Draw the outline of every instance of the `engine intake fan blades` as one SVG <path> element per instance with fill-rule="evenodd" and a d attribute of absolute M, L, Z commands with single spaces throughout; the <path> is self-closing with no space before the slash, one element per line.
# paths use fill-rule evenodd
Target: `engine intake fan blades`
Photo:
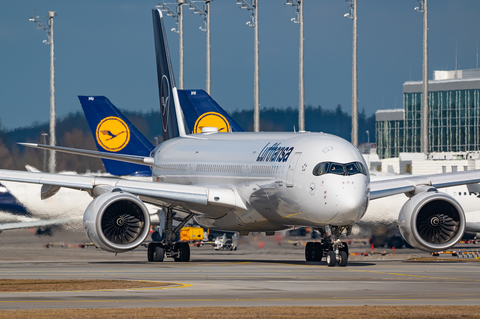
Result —
<path fill-rule="evenodd" d="M 134 203 L 128 200 L 119 200 L 108 206 L 103 215 L 101 224 L 103 233 L 106 238 L 113 243 L 118 244 L 128 244 L 134 241 L 141 233 L 145 220 L 141 208 Z"/>
<path fill-rule="evenodd" d="M 443 200 L 434 200 L 423 206 L 417 216 L 416 224 L 417 230 L 422 239 L 431 244 L 443 244 L 449 241 L 457 234 L 460 223 L 460 217 L 457 211 L 453 205 Z"/>

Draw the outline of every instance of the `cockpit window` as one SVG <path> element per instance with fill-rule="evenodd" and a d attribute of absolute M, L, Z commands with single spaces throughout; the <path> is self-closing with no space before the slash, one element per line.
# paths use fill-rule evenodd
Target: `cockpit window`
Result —
<path fill-rule="evenodd" d="M 313 175 L 318 176 L 322 175 L 326 173 L 328 169 L 329 164 L 330 163 L 324 162 L 316 165 L 313 171 Z"/>
<path fill-rule="evenodd" d="M 360 173 L 360 171 L 357 166 L 356 163 L 347 163 L 349 164 L 345 164 L 346 174 L 348 175 L 352 175 Z"/>
<path fill-rule="evenodd" d="M 344 166 L 341 164 L 335 163 L 331 163 L 327 172 L 327 173 L 331 173 L 339 175 L 344 175 Z"/>
<path fill-rule="evenodd" d="M 329 162 L 323 162 L 316 165 L 311 173 L 315 176 L 318 176 L 330 173 L 332 174 L 349 176 L 351 175 L 360 174 L 367 175 L 367 170 L 362 163 L 358 162 L 347 163 L 345 164 Z"/>

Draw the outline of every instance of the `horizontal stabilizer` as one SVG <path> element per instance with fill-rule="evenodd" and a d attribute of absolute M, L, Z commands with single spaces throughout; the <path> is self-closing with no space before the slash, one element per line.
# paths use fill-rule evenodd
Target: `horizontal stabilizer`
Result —
<path fill-rule="evenodd" d="M 130 155 L 122 154 L 117 154 L 102 152 L 63 147 L 39 144 L 29 143 L 17 143 L 23 145 L 29 147 L 48 150 L 52 150 L 71 154 L 87 156 L 92 157 L 109 159 L 124 162 L 137 164 L 144 165 L 153 166 L 154 160 L 152 157 L 147 157 Z"/>

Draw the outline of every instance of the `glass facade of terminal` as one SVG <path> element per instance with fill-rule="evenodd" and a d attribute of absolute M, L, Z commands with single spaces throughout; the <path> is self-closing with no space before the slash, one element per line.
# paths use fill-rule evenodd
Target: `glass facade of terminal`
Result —
<path fill-rule="evenodd" d="M 480 89 L 467 89 L 465 90 L 435 91 L 429 93 L 429 152 L 480 151 Z M 398 157 L 400 152 L 421 152 L 421 113 L 422 93 L 404 93 L 404 106 L 405 116 L 404 120 L 376 121 L 376 131 L 377 153 L 381 159 L 393 157 Z"/>

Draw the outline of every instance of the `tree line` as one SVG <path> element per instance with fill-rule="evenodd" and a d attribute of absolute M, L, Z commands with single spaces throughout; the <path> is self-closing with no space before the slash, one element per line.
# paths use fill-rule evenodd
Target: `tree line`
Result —
<path fill-rule="evenodd" d="M 29 126 L 8 130 L 0 126 L 0 164 L 2 169 L 8 169 L 25 170 L 25 165 L 30 165 L 43 171 L 44 159 L 44 151 L 26 147 L 16 144 L 19 142 L 44 143 L 43 133 L 49 133 L 49 124 L 36 122 Z M 308 105 L 305 109 L 305 126 L 308 131 L 330 133 L 350 141 L 351 127 L 351 116 L 338 105 L 335 110 L 324 109 L 320 106 L 314 107 Z M 83 112 L 78 111 L 56 120 L 56 135 L 57 145 L 76 148 L 96 150 L 94 139 Z M 298 110 L 290 107 L 285 109 L 273 108 L 262 108 L 260 114 L 260 126 L 262 131 L 289 131 L 298 130 Z M 160 111 L 143 112 L 121 111 L 155 146 L 155 136 L 160 143 L 162 141 L 161 120 Z M 105 171 L 101 159 L 61 153 L 57 152 L 57 171 L 71 170 L 81 173 L 88 171 Z M 363 110 L 359 115 L 359 143 L 367 142 L 366 130 L 370 131 L 370 142 L 374 142 L 375 122 L 374 115 L 367 116 Z M 246 131 L 253 131 L 253 110 L 236 110 L 229 115 Z"/>

